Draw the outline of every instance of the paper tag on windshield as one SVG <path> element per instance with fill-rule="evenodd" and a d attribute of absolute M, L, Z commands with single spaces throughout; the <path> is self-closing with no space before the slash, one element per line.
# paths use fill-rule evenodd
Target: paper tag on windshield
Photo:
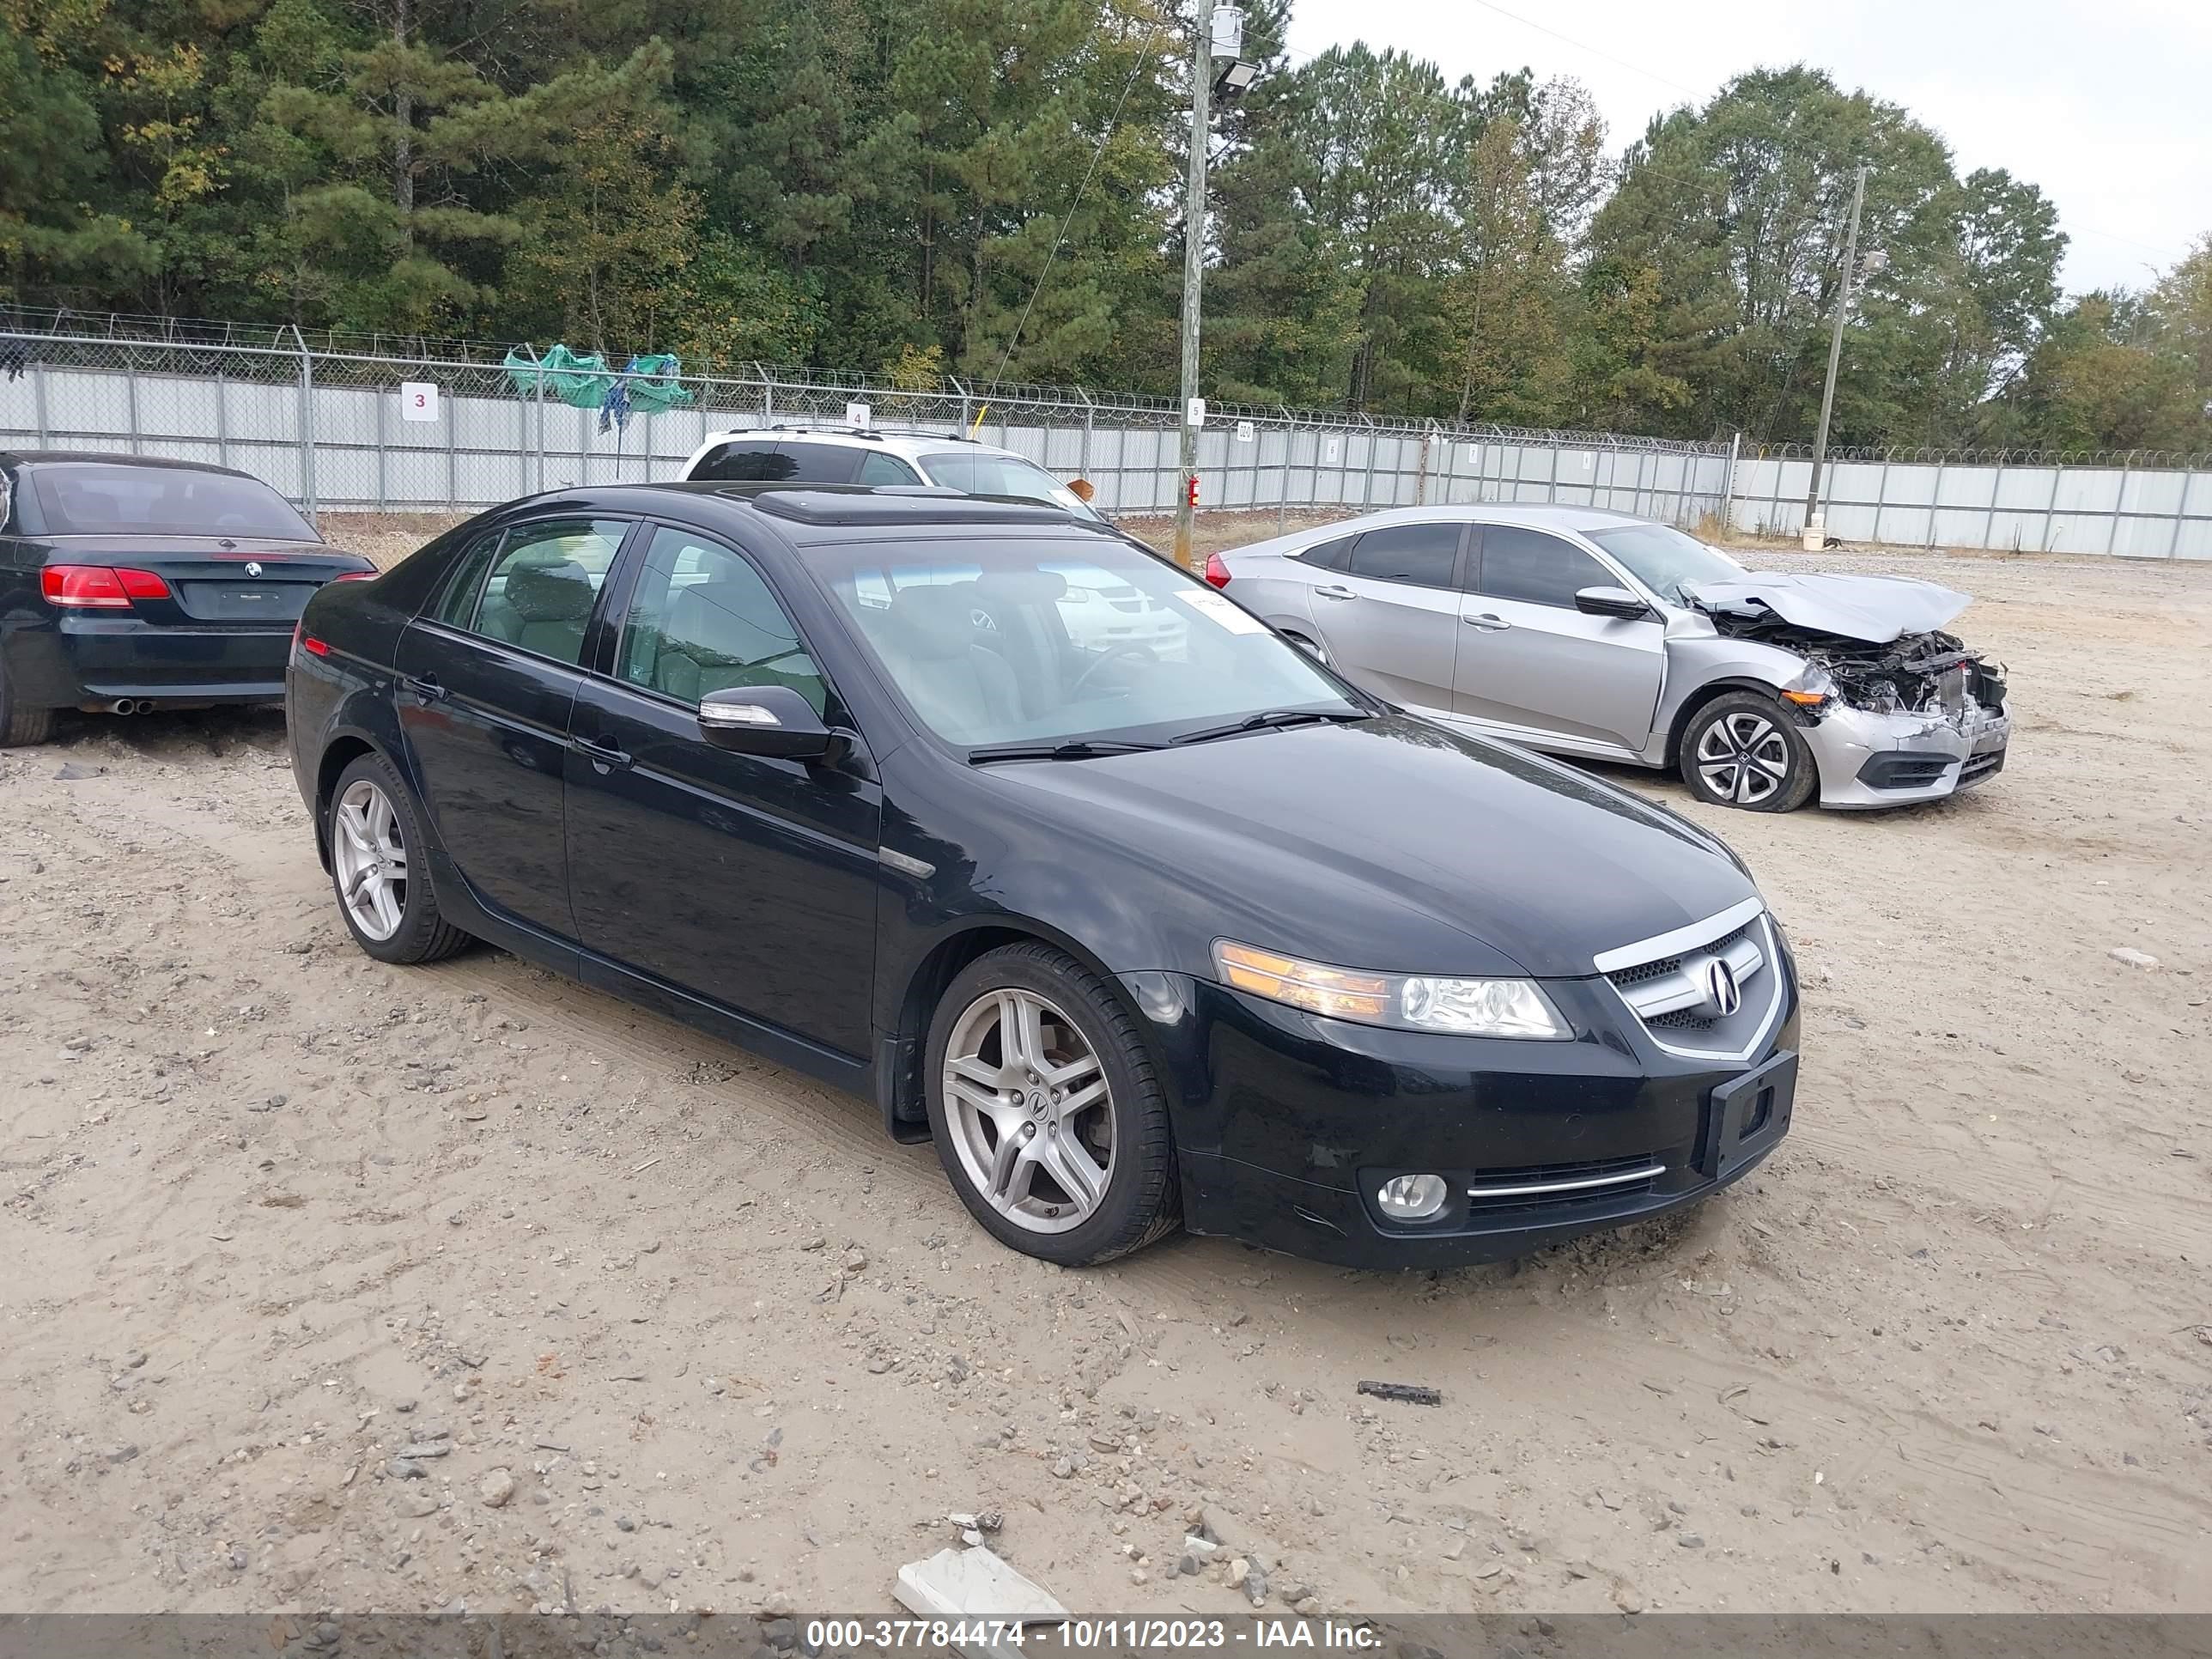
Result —
<path fill-rule="evenodd" d="M 1265 624 L 1221 594 L 1207 589 L 1191 590 L 1177 589 L 1174 598 L 1234 634 L 1253 634 L 1266 632 Z"/>

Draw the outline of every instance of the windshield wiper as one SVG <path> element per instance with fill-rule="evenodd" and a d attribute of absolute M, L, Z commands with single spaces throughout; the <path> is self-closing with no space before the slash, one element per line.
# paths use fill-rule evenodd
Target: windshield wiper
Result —
<path fill-rule="evenodd" d="M 1155 743 L 1110 740 L 1079 739 L 1052 744 L 988 745 L 969 750 L 968 761 L 971 766 L 1002 761 L 1044 760 L 1072 761 L 1157 750 L 1163 745 Z"/>
<path fill-rule="evenodd" d="M 1284 709 L 1262 711 L 1238 721 L 1180 734 L 1169 741 L 1176 745 L 1203 742 L 1264 730 L 1311 724 L 1358 721 L 1371 717 L 1364 710 L 1328 711 Z"/>

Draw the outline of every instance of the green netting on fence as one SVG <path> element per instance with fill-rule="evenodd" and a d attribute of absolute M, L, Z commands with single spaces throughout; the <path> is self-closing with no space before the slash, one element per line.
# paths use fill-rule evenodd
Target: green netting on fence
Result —
<path fill-rule="evenodd" d="M 535 358 L 519 349 L 507 352 L 503 365 L 516 395 L 528 399 L 544 395 L 579 408 L 600 410 L 604 419 L 623 424 L 632 412 L 659 413 L 695 404 L 695 396 L 680 385 L 681 361 L 671 353 L 635 356 L 618 376 L 601 354 L 576 354 L 563 344 L 556 344 Z"/>
<path fill-rule="evenodd" d="M 633 357 L 627 369 L 629 400 L 634 410 L 647 413 L 663 413 L 675 408 L 690 406 L 696 401 L 692 393 L 682 387 L 678 380 L 681 371 L 680 360 L 673 355 L 658 354 Z"/>
<path fill-rule="evenodd" d="M 532 398 L 539 394 L 541 385 L 544 394 L 580 409 L 601 409 L 614 382 L 605 357 L 597 354 L 579 355 L 557 343 L 535 360 L 518 350 L 508 351 L 503 364 L 519 397 Z"/>

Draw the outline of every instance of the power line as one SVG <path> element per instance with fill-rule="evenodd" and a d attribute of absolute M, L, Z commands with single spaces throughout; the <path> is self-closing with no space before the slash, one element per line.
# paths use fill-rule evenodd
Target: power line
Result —
<path fill-rule="evenodd" d="M 1035 285 L 993 378 L 994 381 L 1001 380 L 1060 248 L 1065 240 L 1083 196 L 1097 170 L 1104 150 L 1116 131 L 1127 100 L 1148 60 L 1149 52 L 1161 28 L 1164 17 L 1157 17 L 1139 49 L 1128 78 L 1115 105 L 1114 113 L 1100 139 L 1063 220 Z"/>
<path fill-rule="evenodd" d="M 1492 12 L 1622 68 L 1686 94 L 1693 99 L 1703 99 L 1707 94 L 1653 71 L 1647 67 L 1620 58 L 1512 12 L 1487 0 L 1474 0 L 1475 3 Z"/>

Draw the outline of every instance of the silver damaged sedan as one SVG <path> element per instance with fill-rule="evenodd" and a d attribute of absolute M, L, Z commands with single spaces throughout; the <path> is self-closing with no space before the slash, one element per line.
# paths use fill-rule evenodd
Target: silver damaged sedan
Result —
<path fill-rule="evenodd" d="M 1674 527 L 1612 512 L 1567 506 L 1473 506 L 1393 509 L 1213 556 L 1207 577 L 1258 616 L 1372 690 L 1427 717 L 1553 753 L 1678 769 L 1691 792 L 1705 800 L 1753 811 L 1787 811 L 1816 798 L 1826 807 L 1873 809 L 1935 799 L 1986 781 L 2003 767 L 2010 723 L 2002 672 L 1943 629 L 1971 603 L 1968 596 L 1921 580 L 1875 575 L 1758 574 Z"/>

